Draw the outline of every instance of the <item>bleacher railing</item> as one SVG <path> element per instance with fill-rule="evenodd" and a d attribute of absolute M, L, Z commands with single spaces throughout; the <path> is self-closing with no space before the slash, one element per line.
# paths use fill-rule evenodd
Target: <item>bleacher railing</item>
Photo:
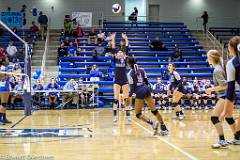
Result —
<path fill-rule="evenodd" d="M 209 31 L 207 31 L 206 35 L 209 40 L 210 40 L 213 45 L 214 49 L 216 49 L 220 51 L 224 60 L 228 59 L 227 58 L 223 56 L 227 55 L 223 53 L 225 53 L 224 50 L 224 45 L 220 43 L 216 37 Z"/>
<path fill-rule="evenodd" d="M 208 25 L 207 23 L 207 28 L 214 27 L 240 27 L 240 22 L 239 18 L 229 17 L 213 17 L 209 16 Z M 202 31 L 203 29 L 203 19 L 201 17 L 197 17 L 196 20 L 197 29 L 198 31 Z"/>
<path fill-rule="evenodd" d="M 48 52 L 49 39 L 50 35 L 50 26 L 48 26 L 47 29 L 46 39 L 44 49 L 43 57 L 42 57 L 41 72 L 41 78 L 40 76 L 41 81 L 44 81 L 45 79 L 46 63 L 46 59 Z M 50 25 L 50 22 L 49 23 Z"/>

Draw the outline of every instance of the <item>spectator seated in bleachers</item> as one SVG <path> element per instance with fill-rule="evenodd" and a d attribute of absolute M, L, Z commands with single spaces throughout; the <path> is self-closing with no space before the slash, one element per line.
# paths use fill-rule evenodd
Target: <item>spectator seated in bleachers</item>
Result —
<path fill-rule="evenodd" d="M 23 82 L 21 78 L 20 77 L 17 81 L 17 83 L 12 91 L 13 91 L 12 95 L 11 96 L 10 108 L 13 109 L 16 107 L 16 105 L 15 107 L 16 102 L 23 102 L 23 93 L 24 89 Z"/>
<path fill-rule="evenodd" d="M 97 57 L 101 56 L 105 56 L 106 51 L 104 46 L 103 46 L 101 42 L 99 42 L 97 46 L 96 46 L 94 50 L 94 54 L 92 55 L 95 61 L 99 61 L 99 58 Z"/>
<path fill-rule="evenodd" d="M 73 45 L 73 42 L 70 42 L 68 47 L 67 48 L 67 52 L 68 56 L 72 57 L 77 56 L 77 47 Z"/>
<path fill-rule="evenodd" d="M 66 57 L 68 55 L 67 50 L 67 45 L 66 47 L 64 43 L 61 43 L 60 47 L 58 49 L 58 56 L 61 57 Z"/>
<path fill-rule="evenodd" d="M 32 26 L 31 24 L 30 29 L 29 38 L 30 38 L 32 43 L 35 44 L 36 41 L 38 37 L 39 28 L 35 23 L 35 21 L 32 21 Z"/>
<path fill-rule="evenodd" d="M 71 33 L 72 31 L 72 26 L 71 21 L 72 20 L 66 19 L 64 21 L 64 35 L 68 37 L 69 37 L 73 34 Z"/>
<path fill-rule="evenodd" d="M 101 42 L 105 41 L 106 35 L 105 37 L 105 33 L 101 30 L 99 30 L 99 33 L 97 35 L 97 41 L 98 43 Z"/>
<path fill-rule="evenodd" d="M 44 99 L 44 93 L 42 92 L 34 92 L 33 98 L 34 104 L 39 106 L 43 105 Z M 40 80 L 37 80 L 35 84 L 33 86 L 33 90 L 36 91 L 38 90 L 39 91 L 45 90 L 44 89 L 43 85 L 42 85 Z"/>
<path fill-rule="evenodd" d="M 16 64 L 13 64 L 12 72 L 15 73 L 22 73 L 22 69 L 19 63 L 14 63 Z M 13 75 L 15 81 L 19 79 L 22 79 L 22 76 L 20 75 Z"/>
<path fill-rule="evenodd" d="M 8 58 L 10 62 L 14 63 L 18 61 L 17 58 L 17 54 L 18 50 L 17 50 L 16 46 L 13 45 L 13 41 L 9 41 L 9 42 L 8 46 L 6 50 L 8 54 Z"/>
<path fill-rule="evenodd" d="M 97 44 L 97 36 L 94 28 L 92 28 L 88 35 L 88 44 Z"/>
<path fill-rule="evenodd" d="M 0 43 L 0 58 L 4 58 L 7 57 L 8 54 L 2 45 Z"/>
<path fill-rule="evenodd" d="M 69 103 L 72 102 L 72 106 L 75 107 L 77 106 L 79 97 L 77 96 L 79 96 L 77 92 L 65 92 L 67 93 L 63 93 L 62 103 L 64 104 L 63 107 L 67 104 L 71 104 Z M 70 79 L 64 86 L 63 88 L 63 92 L 65 90 L 69 91 L 73 91 L 78 89 L 78 86 L 75 80 L 74 79 Z"/>
<path fill-rule="evenodd" d="M 52 78 L 49 84 L 47 85 L 46 90 L 52 91 L 54 92 L 49 92 L 48 96 L 48 100 L 50 104 L 50 109 L 54 109 L 58 99 L 58 93 L 53 91 L 56 90 L 60 90 L 60 88 L 58 84 L 56 82 L 55 78 Z"/>
<path fill-rule="evenodd" d="M 100 81 L 100 79 L 102 75 L 102 74 L 99 70 L 96 65 L 93 65 L 91 70 L 90 73 L 90 80 L 91 82 L 95 82 Z"/>
<path fill-rule="evenodd" d="M 162 42 L 158 36 L 155 38 L 156 39 L 152 41 L 149 46 L 152 51 L 167 51 L 167 49 Z"/>
<path fill-rule="evenodd" d="M 182 52 L 179 48 L 175 48 L 175 53 L 172 58 L 172 61 L 174 61 L 177 62 L 175 61 L 181 62 L 182 60 Z"/>

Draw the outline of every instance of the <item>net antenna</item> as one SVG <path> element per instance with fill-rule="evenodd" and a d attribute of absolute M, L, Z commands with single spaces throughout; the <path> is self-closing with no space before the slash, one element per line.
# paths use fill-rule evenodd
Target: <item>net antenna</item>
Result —
<path fill-rule="evenodd" d="M 29 51 L 30 51 L 28 43 L 19 36 L 12 31 L 1 19 L 0 21 L 0 25 L 3 27 L 13 35 L 20 41 L 24 44 L 25 51 L 24 66 L 24 82 L 25 80 L 24 87 L 24 112 L 25 116 L 27 116 L 31 115 L 32 104 L 31 101 L 31 80 L 31 54 L 30 56 Z"/>

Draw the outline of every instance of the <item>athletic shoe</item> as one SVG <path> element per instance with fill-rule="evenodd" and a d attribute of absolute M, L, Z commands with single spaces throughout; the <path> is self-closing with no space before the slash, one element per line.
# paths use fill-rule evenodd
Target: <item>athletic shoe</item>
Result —
<path fill-rule="evenodd" d="M 116 115 L 115 117 L 114 115 L 113 122 L 115 126 L 117 124 L 117 120 L 118 120 Z"/>
<path fill-rule="evenodd" d="M 7 124 L 8 123 L 9 124 L 13 122 L 11 121 L 10 121 L 7 119 L 2 122 Z"/>
<path fill-rule="evenodd" d="M 178 121 L 179 120 L 183 120 L 185 117 L 185 115 L 183 114 L 179 114 L 179 116 L 177 116 Z"/>
<path fill-rule="evenodd" d="M 152 126 L 153 130 L 153 135 L 157 135 L 158 132 L 159 122 L 154 122 Z"/>
<path fill-rule="evenodd" d="M 0 125 L 4 125 L 6 124 L 2 121 L 0 121 Z"/>
<path fill-rule="evenodd" d="M 168 135 L 169 132 L 165 125 L 161 125 L 160 128 L 159 135 L 163 136 Z"/>
<path fill-rule="evenodd" d="M 212 147 L 213 149 L 226 148 L 226 147 L 228 144 L 229 143 L 225 140 L 219 140 L 217 143 L 212 145 Z"/>
<path fill-rule="evenodd" d="M 130 123 L 131 123 L 132 120 L 131 116 L 127 116 L 127 122 Z"/>
<path fill-rule="evenodd" d="M 228 142 L 229 144 L 236 145 L 240 145 L 240 140 L 234 139 L 233 140 Z"/>

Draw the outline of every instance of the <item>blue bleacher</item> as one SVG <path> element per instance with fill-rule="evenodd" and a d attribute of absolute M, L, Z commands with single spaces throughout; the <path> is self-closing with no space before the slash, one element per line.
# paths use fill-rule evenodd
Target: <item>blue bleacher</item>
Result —
<path fill-rule="evenodd" d="M 192 81 L 196 76 L 200 79 L 205 78 L 210 79 L 212 76 L 213 67 L 211 69 L 206 61 L 206 52 L 196 39 L 189 31 L 184 23 L 176 22 L 172 23 L 158 22 L 139 22 L 137 27 L 132 27 L 130 22 L 111 22 L 105 21 L 103 31 L 110 32 L 117 32 L 116 41 L 116 45 L 118 45 L 121 38 L 120 32 L 127 32 L 129 40 L 129 55 L 137 58 L 140 67 L 144 67 L 150 80 L 150 82 L 155 83 L 157 77 L 160 77 L 163 72 L 167 72 L 166 66 L 170 57 L 172 57 L 175 53 L 175 48 L 181 49 L 182 53 L 182 62 L 174 62 L 177 67 L 177 71 L 180 72 L 182 77 L 187 77 Z M 88 73 L 90 67 L 95 63 L 98 67 L 100 72 L 105 73 L 110 71 L 114 71 L 112 57 L 106 57 L 102 56 L 98 57 L 99 62 L 95 62 L 95 60 L 92 56 L 94 53 L 95 46 L 87 44 L 87 36 L 76 39 L 81 49 L 78 53 L 78 57 L 59 57 L 59 84 L 64 85 L 67 79 L 74 78 L 86 78 L 85 83 L 93 83 L 89 81 L 90 76 Z M 101 81 L 97 82 L 94 82 L 100 85 L 99 92 L 104 94 L 98 97 L 109 99 L 113 98 L 113 81 Z M 164 44 L 168 49 L 168 51 L 151 51 L 148 46 L 151 41 L 155 39 L 158 35 Z M 165 79 L 163 83 L 167 83 Z"/>

